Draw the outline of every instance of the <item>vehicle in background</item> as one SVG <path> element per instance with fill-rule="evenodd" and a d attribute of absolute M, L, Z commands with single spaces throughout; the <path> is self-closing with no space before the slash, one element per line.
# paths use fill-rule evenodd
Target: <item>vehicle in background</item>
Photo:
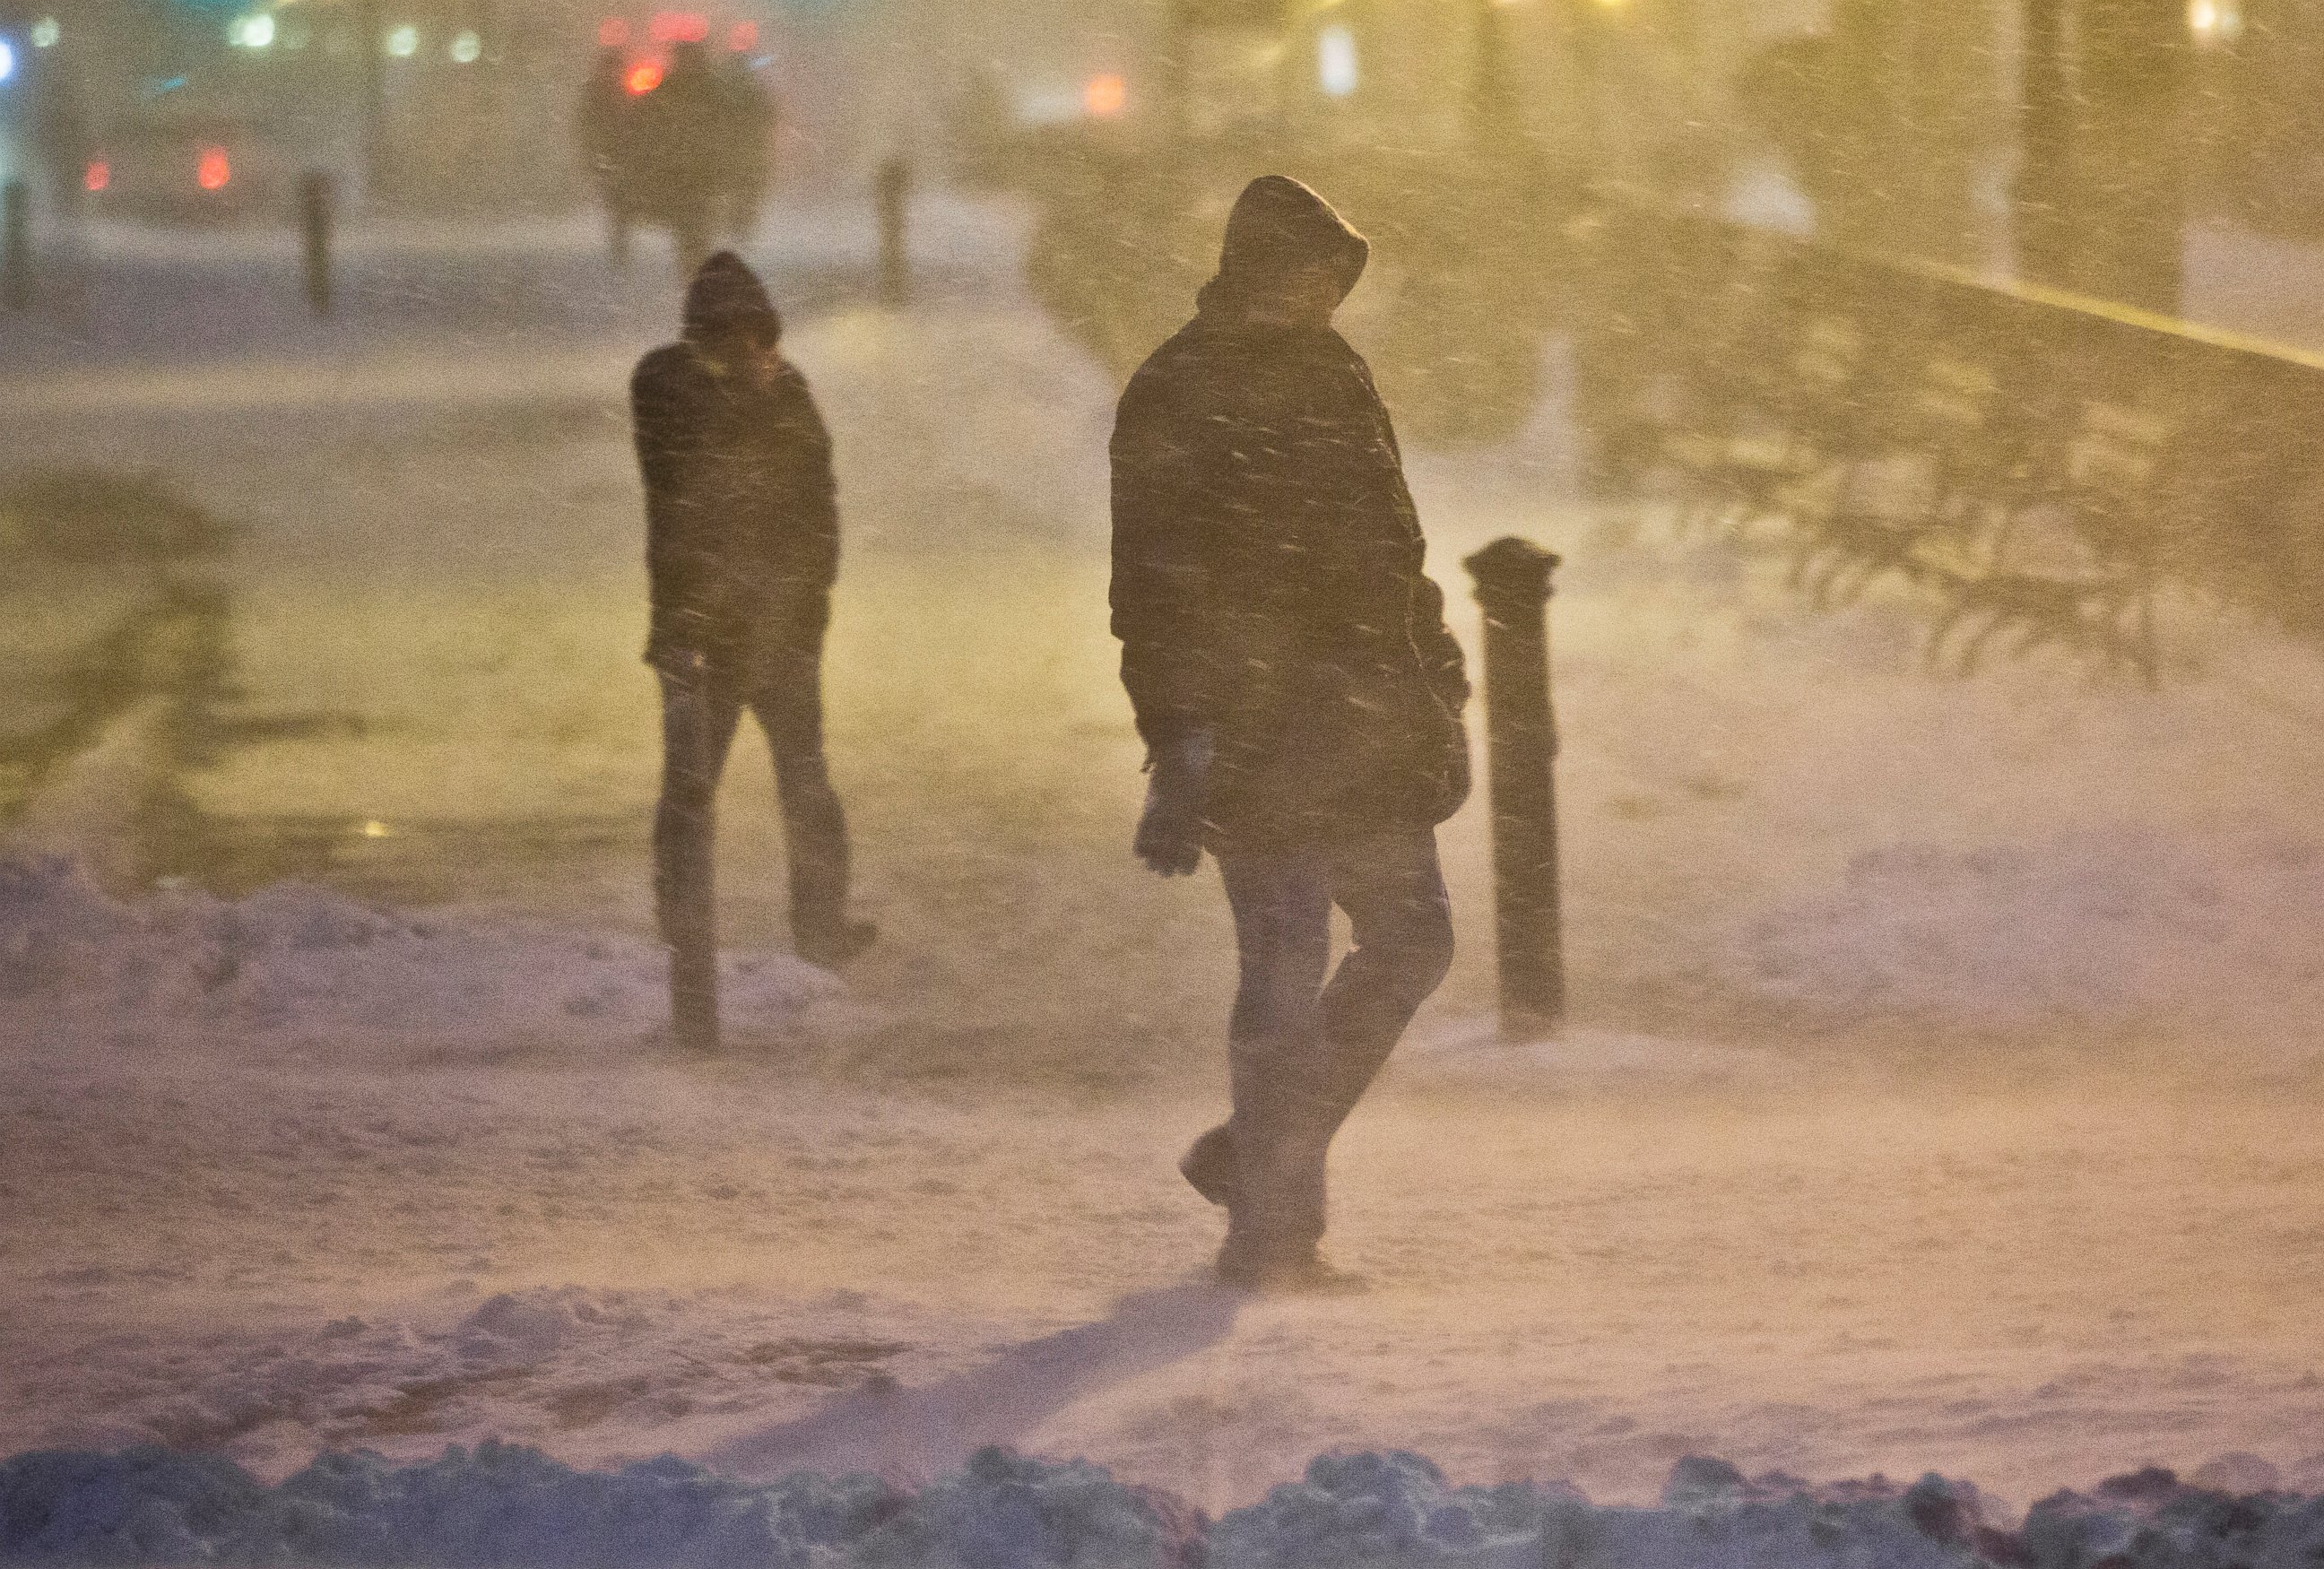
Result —
<path fill-rule="evenodd" d="M 291 213 L 304 160 L 282 138 L 254 120 L 221 113 L 158 113 L 117 121 L 99 134 L 81 174 L 82 207 L 90 213 L 152 221 L 215 223 L 253 220 L 281 222 Z"/>

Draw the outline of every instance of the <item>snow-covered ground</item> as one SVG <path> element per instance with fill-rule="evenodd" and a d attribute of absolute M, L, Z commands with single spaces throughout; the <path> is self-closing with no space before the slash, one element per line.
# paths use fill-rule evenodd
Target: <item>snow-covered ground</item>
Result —
<path fill-rule="evenodd" d="M 1170 1165 L 1219 1105 L 1230 940 L 1215 886 L 1148 879 L 1125 851 L 1142 780 L 1103 619 L 1107 383 L 1021 297 L 1008 214 L 946 206 L 930 218 L 931 283 L 900 315 L 865 302 L 857 230 L 778 211 L 765 249 L 838 444 L 850 548 L 829 661 L 832 751 L 882 943 L 839 987 L 781 955 L 779 849 L 762 754 L 739 747 L 725 804 L 724 893 L 742 1019 L 728 1058 L 679 1062 L 654 1035 L 643 841 L 657 762 L 622 374 L 672 308 L 666 281 L 524 292 L 520 330 L 487 330 L 522 245 L 355 246 L 459 327 L 438 330 L 383 284 L 351 327 L 270 326 L 244 350 L 215 321 L 0 355 L 0 414 L 25 460 L 152 466 L 244 532 L 225 566 L 234 669 L 196 727 L 129 720 L 25 819 L 0 879 L 0 1448 L 157 1441 L 225 1453 L 274 1479 L 334 1444 L 413 1459 L 495 1435 L 593 1465 L 675 1451 L 750 1478 L 863 1463 L 929 1477 L 990 1441 L 1100 1462 L 1215 1512 L 1250 1502 L 1331 1446 L 1425 1450 L 1458 1481 L 1570 1478 L 1601 1500 L 1648 1500 L 1687 1454 L 1811 1477 L 1963 1475 L 2012 1505 L 2140 1464 L 2254 1454 L 2301 1488 L 2324 1488 L 2324 1138 L 2314 1113 L 2324 903 L 2324 660 L 2197 606 L 2181 607 L 2163 691 L 2112 684 L 2052 655 L 1960 681 L 1925 675 L 1905 605 L 1809 614 L 1776 567 L 1572 497 L 1556 400 L 1517 441 L 1483 453 L 1416 455 L 1413 478 L 1463 638 L 1475 631 L 1457 558 L 1504 531 L 1565 552 L 1554 615 L 1574 1024 L 1554 1042 L 1494 1041 L 1485 822 L 1474 806 L 1443 834 L 1463 953 L 1338 1156 L 1334 1253 L 1375 1281 L 1359 1298 L 1239 1303 L 1199 1281 L 1218 1224 Z M 548 236 L 539 277 L 585 276 L 586 254 Z M 167 844 L 121 800 L 163 789 Z M 469 251 L 513 259 L 471 299 Z"/>

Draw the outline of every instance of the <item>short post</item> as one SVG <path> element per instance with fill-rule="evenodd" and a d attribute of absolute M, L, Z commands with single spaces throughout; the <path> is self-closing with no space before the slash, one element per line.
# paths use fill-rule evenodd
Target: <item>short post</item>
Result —
<path fill-rule="evenodd" d="M 312 310 L 318 316 L 329 316 L 333 307 L 332 247 L 335 198 L 334 182 L 328 174 L 311 171 L 302 175 L 299 186 L 299 212 L 301 229 L 304 292 Z"/>
<path fill-rule="evenodd" d="M 1522 1038 L 1563 1022 L 1566 1003 L 1554 770 L 1557 742 L 1550 690 L 1546 614 L 1558 556 L 1520 538 L 1504 537 L 1466 558 L 1482 614 L 1489 788 L 1496 886 L 1496 927 L 1502 1033 L 1505 1038 Z"/>
<path fill-rule="evenodd" d="M 879 292 L 882 302 L 893 306 L 902 305 L 908 297 L 909 275 L 907 240 L 907 215 L 911 179 L 908 161 L 898 154 L 881 162 L 874 180 L 879 233 Z"/>
<path fill-rule="evenodd" d="M 25 310 L 32 303 L 33 265 L 28 185 L 23 179 L 14 179 L 0 187 L 0 305 L 10 310 Z"/>

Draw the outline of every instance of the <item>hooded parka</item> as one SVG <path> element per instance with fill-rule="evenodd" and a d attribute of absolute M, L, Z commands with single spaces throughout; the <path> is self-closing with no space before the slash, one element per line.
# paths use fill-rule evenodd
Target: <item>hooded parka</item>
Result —
<path fill-rule="evenodd" d="M 770 650 L 819 647 L 837 567 L 839 535 L 830 440 L 804 377 L 786 361 L 763 388 L 705 350 L 745 337 L 768 346 L 779 340 L 780 320 L 760 280 L 732 253 L 720 252 L 700 267 L 686 295 L 681 340 L 648 353 L 634 373 L 632 386 L 636 446 L 646 494 L 651 619 L 646 660 L 659 667 L 698 654 L 714 667 L 736 669 Z"/>
<path fill-rule="evenodd" d="M 1155 756 L 1207 732 L 1212 757 L 1204 789 L 1204 842 L 1215 852 L 1269 850 L 1434 826 L 1455 811 L 1470 789 L 1467 743 L 1459 715 L 1469 694 L 1461 650 L 1444 623 L 1443 594 L 1423 571 L 1425 545 L 1389 419 L 1363 360 L 1334 329 L 1274 326 L 1252 319 L 1244 301 L 1286 270 L 1319 263 L 1351 290 L 1368 260 L 1369 245 L 1321 197 L 1294 180 L 1268 175 L 1246 189 L 1229 219 L 1219 273 L 1199 294 L 1197 315 L 1136 372 L 1120 401 L 1112 443 L 1112 630 L 1122 644 L 1121 671 L 1142 736 Z"/>

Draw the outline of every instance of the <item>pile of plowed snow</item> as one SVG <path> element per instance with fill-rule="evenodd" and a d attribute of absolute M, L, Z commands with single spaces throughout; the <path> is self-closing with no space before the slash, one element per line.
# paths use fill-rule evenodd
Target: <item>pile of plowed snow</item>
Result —
<path fill-rule="evenodd" d="M 1530 1569 L 1963 1569 L 1979 1563 L 2031 1569 L 2310 1568 L 2324 1554 L 2324 1500 L 2273 1492 L 2239 1495 L 2192 1487 L 2159 1470 L 2116 1479 L 2089 1494 L 2058 1493 L 2006 1527 L 1975 1488 L 1932 1475 L 1906 1488 L 1879 1478 L 1817 1487 L 1778 1474 L 1750 1481 L 1718 1460 L 1682 1460 L 1656 1508 L 1598 1507 L 1559 1483 L 1453 1487 L 1425 1458 L 1405 1453 L 1326 1455 L 1258 1504 L 1212 1522 L 1172 1495 L 1123 1484 L 1088 1463 L 1053 1463 L 987 1449 L 959 1472 L 916 1489 L 867 1475 L 742 1483 L 669 1456 L 612 1472 L 576 1472 L 530 1449 L 489 1444 L 404 1469 L 368 1454 L 328 1454 L 272 1489 L 223 1459 L 161 1450 L 29 1453 L 0 1466 L 0 1561 L 122 1564 L 253 1564 L 620 1569 L 888 1566 L 999 1569 L 1071 1564 L 1100 1569 L 1320 1569 L 1348 1564 Z"/>
<path fill-rule="evenodd" d="M 402 1043 L 437 1050 L 533 1043 L 583 1047 L 633 1043 L 667 1016 L 666 961 L 659 946 L 640 938 L 476 912 L 404 913 L 375 909 L 313 886 L 285 882 L 233 901 L 194 890 L 162 890 L 134 900 L 112 898 L 69 859 L 0 860 L 0 1001 L 30 1039 L 101 1040 L 130 1045 L 151 1039 L 297 1046 L 310 1041 Z M 724 1006 L 737 1034 L 780 1032 L 796 1027 L 808 1004 L 837 994 L 830 975 L 783 955 L 728 959 Z"/>
<path fill-rule="evenodd" d="M 1739 979 L 1764 997 L 1864 1018 L 1942 1018 L 2003 1023 L 2078 1021 L 2178 1029 L 2298 1049 L 2324 992 L 2317 915 L 2324 910 L 2324 850 L 2307 836 L 2232 826 L 2200 839 L 2115 826 L 2029 843 L 1965 849 L 1907 843 L 1854 855 L 1837 890 L 1752 918 L 1726 947 L 1748 971 Z"/>

